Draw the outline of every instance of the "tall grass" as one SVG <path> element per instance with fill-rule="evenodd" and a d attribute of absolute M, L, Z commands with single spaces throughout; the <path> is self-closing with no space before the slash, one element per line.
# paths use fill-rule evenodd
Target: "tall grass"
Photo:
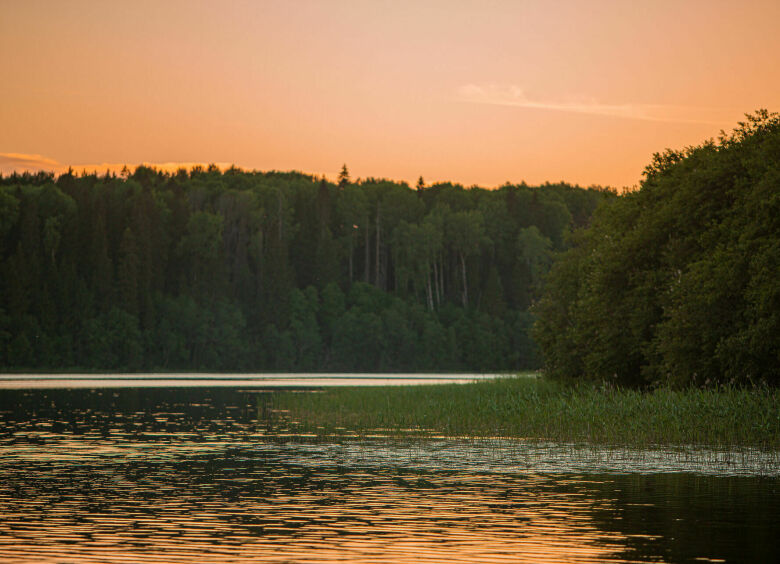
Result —
<path fill-rule="evenodd" d="M 274 408 L 286 412 L 295 430 L 327 434 L 336 433 L 366 435 L 379 431 L 383 433 L 484 437 L 512 437 L 558 441 L 640 446 L 659 445 L 687 445 L 755 447 L 780 450 L 780 395 L 776 389 L 766 388 L 743 389 L 732 387 L 680 390 L 660 389 L 648 392 L 588 386 L 568 386 L 541 378 L 505 378 L 468 384 L 397 387 L 360 387 L 332 388 L 316 393 L 280 393 L 273 396 Z"/>

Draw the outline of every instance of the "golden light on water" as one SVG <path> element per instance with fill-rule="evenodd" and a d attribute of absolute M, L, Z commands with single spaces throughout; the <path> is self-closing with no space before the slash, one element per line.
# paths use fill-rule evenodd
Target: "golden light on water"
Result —
<path fill-rule="evenodd" d="M 283 486 L 265 495 L 234 499 L 167 500 L 166 492 L 174 489 L 162 485 L 151 498 L 136 490 L 143 500 L 123 512 L 89 512 L 66 500 L 49 507 L 45 520 L 23 533 L 26 512 L 39 510 L 47 499 L 29 500 L 18 512 L 4 515 L 3 529 L 13 528 L 17 541 L 0 543 L 6 558 L 43 562 L 183 562 L 205 557 L 210 562 L 422 562 L 595 562 L 612 561 L 627 539 L 621 534 L 601 531 L 589 515 L 605 502 L 588 495 L 555 490 L 549 479 L 532 475 L 524 479 L 465 474 L 448 478 L 433 477 L 428 488 L 423 478 L 395 478 L 385 475 L 353 473 L 332 477 L 318 489 L 306 488 L 285 492 Z M 257 473 L 244 479 L 248 486 L 260 479 Z M 37 540 L 34 545 L 18 543 L 19 537 Z M 80 518 L 74 521 L 74 510 L 79 508 Z M 126 484 L 137 490 L 139 484 Z"/>
<path fill-rule="evenodd" d="M 3 562 L 73 563 L 180 562 L 411 562 L 564 563 L 734 560 L 775 561 L 778 497 L 770 495 L 778 479 L 777 453 L 708 451 L 702 448 L 637 450 L 516 440 L 348 438 L 297 435 L 261 416 L 257 394 L 232 388 L 149 388 L 54 390 L 3 390 L 0 414 L 0 554 Z"/>

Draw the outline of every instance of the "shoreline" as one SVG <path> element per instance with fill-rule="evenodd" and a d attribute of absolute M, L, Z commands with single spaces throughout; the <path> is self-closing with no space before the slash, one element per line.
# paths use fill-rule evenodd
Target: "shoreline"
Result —
<path fill-rule="evenodd" d="M 0 374 L 0 390 L 7 389 L 137 388 L 182 387 L 233 387 L 237 386 L 251 388 L 322 388 L 344 386 L 395 386 L 465 384 L 481 380 L 488 380 L 507 376 L 502 374 L 449 373 L 226 373 L 189 372 L 183 373 L 78 373 Z"/>

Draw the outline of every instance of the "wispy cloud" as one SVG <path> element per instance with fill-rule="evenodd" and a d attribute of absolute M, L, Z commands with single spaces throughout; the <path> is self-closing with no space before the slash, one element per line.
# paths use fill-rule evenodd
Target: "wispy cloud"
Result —
<path fill-rule="evenodd" d="M 733 112 L 725 109 L 701 108 L 680 106 L 641 104 L 603 104 L 593 100 L 551 101 L 533 100 L 526 96 L 523 88 L 515 85 L 480 84 L 469 84 L 459 87 L 457 93 L 458 99 L 465 102 L 567 112 L 639 120 L 676 123 L 689 123 L 719 125 L 730 124 L 733 120 Z"/>
<path fill-rule="evenodd" d="M 77 173 L 84 171 L 89 173 L 94 172 L 102 173 L 106 171 L 119 173 L 126 165 L 131 171 L 140 165 L 148 166 L 168 172 L 173 172 L 181 168 L 190 169 L 195 166 L 207 166 L 212 163 L 198 162 L 180 162 L 176 161 L 153 163 L 149 162 L 137 163 L 113 163 L 85 164 L 64 164 L 54 159 L 35 154 L 9 153 L 0 153 L 0 174 L 9 175 L 14 172 L 18 173 L 44 171 L 58 174 L 66 172 L 70 167 Z M 230 167 L 231 163 L 220 162 L 215 164 L 221 169 L 226 169 Z"/>
<path fill-rule="evenodd" d="M 15 153 L 0 153 L 0 173 L 5 174 L 9 174 L 15 171 L 21 172 L 25 171 L 36 172 L 41 170 L 46 171 L 60 172 L 63 168 L 61 164 L 55 160 L 38 155 Z"/>

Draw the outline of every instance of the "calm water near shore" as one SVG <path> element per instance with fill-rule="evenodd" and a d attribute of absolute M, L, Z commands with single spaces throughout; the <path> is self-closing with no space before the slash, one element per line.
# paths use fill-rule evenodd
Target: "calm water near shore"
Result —
<path fill-rule="evenodd" d="M 150 379 L 138 387 L 100 387 L 94 376 L 76 380 L 81 389 L 25 388 L 6 375 L 0 388 L 0 438 L 0 562 L 334 562 L 701 562 L 740 561 L 771 562 L 780 560 L 780 467 L 777 453 L 686 448 L 637 450 L 502 439 L 389 439 L 378 430 L 366 439 L 318 438 L 290 434 L 282 415 L 258 408 L 258 394 L 271 394 L 273 386 L 244 384 L 245 376 L 221 387 L 207 387 L 206 382 L 172 388 Z M 36 377 L 37 383 L 64 378 L 54 377 Z"/>
<path fill-rule="evenodd" d="M 0 389 L 41 389 L 106 388 L 167 387 L 224 387 L 265 388 L 306 387 L 416 385 L 443 383 L 467 383 L 477 380 L 497 378 L 498 374 L 348 374 L 332 373 L 308 374 L 287 373 L 229 374 L 215 373 L 129 374 L 86 374 L 0 374 Z"/>

